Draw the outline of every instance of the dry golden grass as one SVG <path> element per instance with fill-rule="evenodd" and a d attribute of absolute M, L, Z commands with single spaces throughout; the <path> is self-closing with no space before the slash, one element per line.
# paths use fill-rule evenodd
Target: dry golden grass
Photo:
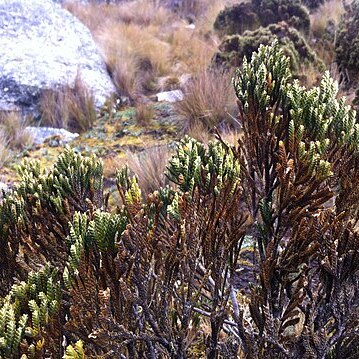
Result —
<path fill-rule="evenodd" d="M 200 123 L 205 129 L 210 130 L 214 127 L 226 123 L 231 123 L 231 119 L 237 113 L 235 96 L 231 82 L 231 75 L 220 69 L 207 70 L 207 69 L 196 75 L 185 87 L 185 95 L 183 101 L 177 102 L 175 107 L 179 115 L 183 120 L 183 126 L 185 131 Z"/>
<path fill-rule="evenodd" d="M 136 121 L 138 125 L 145 127 L 149 125 L 154 116 L 154 110 L 151 104 L 140 102 L 136 104 Z"/>
<path fill-rule="evenodd" d="M 27 119 L 22 118 L 21 114 L 18 112 L 4 112 L 0 114 L 0 126 L 1 140 L 3 144 L 12 149 L 22 149 L 32 145 L 33 139 L 29 132 L 26 129 L 27 123 L 28 123 Z"/>
<path fill-rule="evenodd" d="M 207 145 L 209 141 L 213 139 L 213 134 L 211 134 L 205 126 L 200 122 L 193 122 L 195 123 L 191 124 L 187 131 L 187 133 L 190 137 L 195 139 Z"/>
<path fill-rule="evenodd" d="M 8 162 L 11 157 L 11 153 L 8 146 L 9 144 L 8 140 L 2 132 L 0 130 L 0 168 L 1 168 Z"/>
<path fill-rule="evenodd" d="M 167 146 L 157 146 L 145 150 L 139 153 L 127 152 L 126 154 L 128 167 L 138 178 L 139 185 L 142 191 L 145 196 L 154 191 L 169 184 L 167 177 L 164 174 L 168 160 L 170 156 L 170 152 Z"/>
<path fill-rule="evenodd" d="M 200 35 L 198 31 L 180 26 L 176 31 L 169 33 L 167 40 L 171 47 L 171 61 L 176 67 L 177 73 L 190 73 L 194 74 L 199 72 L 204 68 L 208 67 L 214 54 L 217 50 L 218 45 L 214 37 L 209 36 L 206 38 Z"/>
<path fill-rule="evenodd" d="M 318 38 L 322 38 L 330 22 L 334 22 L 335 28 L 339 23 L 340 19 L 344 12 L 345 11 L 342 0 L 330 0 L 324 2 L 317 10 L 317 11 L 310 15 L 311 25 L 311 30 L 314 36 Z"/>
<path fill-rule="evenodd" d="M 115 178 L 116 176 L 117 171 L 125 165 L 126 161 L 125 157 L 116 155 L 115 156 L 111 156 L 103 158 L 104 172 L 104 178 L 110 179 L 111 178 Z"/>
<path fill-rule="evenodd" d="M 203 12 L 196 22 L 196 26 L 202 34 L 207 34 L 213 31 L 213 25 L 220 11 L 229 6 L 243 2 L 243 0 L 211 0 L 213 1 L 208 1 L 208 5 L 205 12 Z"/>
<path fill-rule="evenodd" d="M 92 4 L 84 5 L 72 3 L 67 3 L 66 7 L 89 27 L 97 44 L 102 52 L 109 71 L 119 92 L 135 101 L 139 94 L 154 91 L 162 86 L 155 86 L 158 79 L 165 76 L 180 76 L 185 73 L 196 74 L 209 65 L 218 45 L 218 38 L 211 32 L 213 22 L 218 11 L 233 0 L 214 0 L 210 2 L 203 0 L 187 0 L 177 14 L 163 7 L 164 0 L 135 0 L 118 4 Z M 198 16 L 195 29 L 186 28 L 187 23 L 180 17 L 184 13 L 191 13 Z"/>
<path fill-rule="evenodd" d="M 179 5 L 175 8 L 175 11 L 181 16 L 186 16 L 197 17 L 205 13 L 210 3 L 206 0 L 182 0 Z M 174 1 L 172 0 L 167 0 L 167 4 L 170 6 Z"/>
<path fill-rule="evenodd" d="M 25 149 L 33 144 L 33 139 L 29 132 L 25 129 L 28 122 L 28 120 L 23 118 L 19 112 L 1 112 L 0 115 L 0 168 L 4 166 L 11 158 L 14 152 Z"/>
<path fill-rule="evenodd" d="M 153 0 L 135 0 L 137 1 L 125 2 L 114 4 L 97 3 L 83 4 L 76 1 L 67 1 L 67 3 L 63 6 L 88 26 L 91 31 L 95 31 L 100 27 L 108 26 L 108 24 L 122 23 L 129 24 L 131 23 L 143 26 L 147 26 L 151 25 L 160 26 L 171 21 L 176 16 L 167 9 L 161 5 L 161 1 Z"/>
<path fill-rule="evenodd" d="M 116 86 L 122 94 L 134 100 L 143 90 L 149 88 L 148 84 L 155 78 L 168 74 L 171 70 L 170 57 L 170 49 L 169 45 L 152 35 L 143 28 L 135 24 L 127 24 L 122 23 L 103 29 L 96 34 L 96 41 L 104 54 L 106 64 Z"/>
<path fill-rule="evenodd" d="M 306 86 L 307 88 L 311 88 L 314 86 L 318 85 L 322 75 L 320 71 L 318 69 L 314 64 L 310 63 L 311 64 L 306 64 L 300 65 L 300 67 L 298 70 L 298 77 L 302 85 Z"/>
<path fill-rule="evenodd" d="M 46 90 L 44 91 L 40 100 L 41 124 L 44 125 L 61 128 L 66 128 L 75 131 L 83 132 L 92 127 L 92 126 L 96 119 L 96 112 L 94 103 L 94 99 L 90 91 L 86 87 L 82 81 L 80 76 L 77 76 L 73 87 L 65 86 L 61 89 L 57 90 Z"/>
<path fill-rule="evenodd" d="M 238 130 L 231 128 L 227 127 L 229 128 L 223 129 L 223 130 L 220 134 L 222 140 L 223 140 L 232 146 L 238 146 L 238 140 L 241 136 L 241 132 Z"/>

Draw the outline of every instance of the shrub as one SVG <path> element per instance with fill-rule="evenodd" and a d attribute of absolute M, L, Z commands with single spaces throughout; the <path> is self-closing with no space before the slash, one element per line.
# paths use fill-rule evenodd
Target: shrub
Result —
<path fill-rule="evenodd" d="M 357 118 L 359 118 L 359 88 L 358 88 L 355 93 L 355 97 L 353 101 L 353 105 L 356 110 L 357 114 Z"/>
<path fill-rule="evenodd" d="M 305 5 L 312 11 L 317 9 L 322 5 L 324 4 L 326 0 L 303 0 L 304 5 Z"/>
<path fill-rule="evenodd" d="M 255 30 L 261 26 L 261 21 L 257 13 L 257 11 L 251 2 L 246 2 L 238 4 L 226 8 L 219 13 L 214 23 L 214 29 L 222 35 L 242 34 L 245 30 Z"/>
<path fill-rule="evenodd" d="M 231 146 L 220 138 L 206 145 L 187 137 L 181 140 L 167 166 L 167 176 L 174 188 L 160 188 L 143 200 L 138 180 L 130 176 L 127 166 L 117 173 L 117 184 L 123 205 L 114 211 L 108 211 L 103 190 L 102 164 L 94 157 L 84 158 L 67 149 L 49 173 L 41 173 L 38 164 L 26 164 L 20 168 L 21 181 L 0 203 L 0 244 L 4 251 L 1 264 L 0 355 L 5 358 L 26 356 L 32 358 L 62 357 L 90 357 L 177 358 L 196 357 L 219 358 L 358 358 L 359 292 L 359 235 L 357 227 L 359 191 L 359 126 L 355 121 L 355 114 L 343 99 L 336 100 L 337 86 L 327 73 L 318 88 L 306 89 L 291 79 L 289 60 L 275 43 L 271 46 L 261 46 L 233 77 L 243 135 L 238 138 L 238 146 Z"/>
<path fill-rule="evenodd" d="M 266 26 L 284 21 L 290 26 L 292 26 L 305 33 L 309 32 L 310 23 L 309 14 L 305 7 L 302 6 L 299 0 L 253 0 L 248 3 L 243 3 L 229 7 L 220 12 L 214 24 L 214 28 L 223 35 L 241 34 L 247 30 L 254 30 L 262 26 Z"/>
<path fill-rule="evenodd" d="M 252 53 L 256 51 L 261 44 L 269 44 L 277 38 L 281 48 L 288 57 L 289 55 L 292 70 L 297 71 L 302 63 L 314 63 L 318 66 L 320 63 L 317 59 L 315 54 L 309 46 L 304 38 L 298 31 L 293 28 L 289 27 L 286 23 L 282 23 L 274 24 L 264 28 L 260 28 L 254 31 L 247 31 L 241 35 L 234 35 L 225 37 L 219 47 L 219 51 L 214 57 L 214 62 L 219 65 L 236 67 L 242 64 L 244 57 L 251 58 Z"/>
<path fill-rule="evenodd" d="M 336 60 L 339 66 L 341 72 L 351 83 L 355 83 L 358 79 L 359 73 L 359 31 L 358 33 L 359 25 L 359 0 L 354 0 L 351 4 L 347 5 L 346 12 L 343 16 L 339 26 L 335 44 Z"/>
<path fill-rule="evenodd" d="M 309 32 L 310 22 L 309 14 L 306 8 L 302 6 L 301 2 L 297 0 L 253 0 L 252 2 L 257 9 L 259 17 L 262 19 L 262 25 L 265 26 L 276 23 L 281 21 L 285 21 L 289 25 L 294 27 L 306 34 Z"/>

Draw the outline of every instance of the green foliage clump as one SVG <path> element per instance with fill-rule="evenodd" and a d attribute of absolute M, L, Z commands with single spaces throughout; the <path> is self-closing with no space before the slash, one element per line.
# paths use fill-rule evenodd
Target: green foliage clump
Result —
<path fill-rule="evenodd" d="M 116 243 L 127 225 L 127 219 L 124 215 L 112 214 L 97 209 L 93 214 L 93 219 L 89 220 L 88 215 L 79 213 L 80 212 L 75 213 L 72 223 L 70 225 L 70 232 L 67 241 L 69 248 L 68 264 L 64 270 L 63 277 L 65 286 L 69 289 L 71 289 L 74 277 L 76 276 L 81 260 L 82 256 L 94 246 L 101 252 L 112 251 L 116 251 Z"/>
<path fill-rule="evenodd" d="M 0 312 L 0 357 L 5 359 L 20 357 L 20 351 L 24 356 L 21 358 L 35 358 L 41 351 L 42 342 L 46 333 L 45 327 L 49 324 L 60 310 L 60 298 L 61 296 L 57 270 L 46 267 L 38 272 L 30 272 L 27 281 L 23 281 L 18 284 L 13 285 L 9 295 L 4 298 Z"/>
<path fill-rule="evenodd" d="M 353 105 L 356 110 L 357 118 L 358 120 L 359 116 L 359 87 L 356 91 L 354 100 L 353 101 Z"/>
<path fill-rule="evenodd" d="M 288 134 L 295 134 L 297 139 L 306 138 L 311 141 L 323 141 L 330 140 L 341 146 L 346 146 L 357 153 L 359 149 L 359 125 L 355 120 L 355 111 L 345 103 L 345 98 L 336 99 L 338 92 L 338 84 L 330 77 L 329 72 L 325 73 L 319 86 L 308 90 L 300 86 L 298 80 L 289 83 L 291 76 L 288 66 L 288 58 L 284 56 L 281 60 L 277 54 L 283 54 L 277 41 L 269 48 L 261 45 L 258 52 L 254 54 L 250 62 L 245 59 L 241 70 L 237 70 L 237 76 L 234 81 L 237 96 L 243 106 L 243 112 L 250 111 L 250 105 L 253 96 L 260 112 L 265 111 L 278 101 L 282 101 L 290 115 L 294 128 Z M 317 144 L 316 149 L 320 151 L 328 145 L 323 144 L 321 146 Z"/>
<path fill-rule="evenodd" d="M 307 6 L 311 11 L 315 10 L 327 0 L 303 0 L 303 4 Z"/>
<path fill-rule="evenodd" d="M 96 157 L 84 158 L 68 148 L 58 159 L 52 170 L 48 172 L 41 170 L 39 162 L 26 161 L 23 165 L 18 168 L 19 178 L 19 184 L 12 190 L 5 194 L 0 206 L 0 245 L 4 250 L 4 254 L 0 268 L 0 293 L 5 294 L 10 288 L 14 276 L 22 280 L 26 278 L 29 268 L 34 270 L 46 264 L 46 260 L 52 260 L 54 265 L 62 269 L 66 262 L 66 244 L 63 240 L 68 234 L 68 224 L 76 211 L 85 212 L 94 207 L 100 207 L 104 204 L 102 176 L 103 165 Z M 25 257 L 21 254 L 24 250 L 30 252 Z M 46 259 L 40 254 L 43 250 L 46 254 Z"/>
<path fill-rule="evenodd" d="M 219 51 L 215 56 L 213 61 L 220 65 L 236 67 L 241 65 L 244 57 L 250 58 L 253 52 L 257 51 L 261 44 L 268 45 L 277 40 L 284 54 L 290 58 L 290 64 L 293 71 L 298 71 L 299 67 L 304 63 L 313 63 L 320 67 L 321 64 L 313 51 L 307 43 L 304 37 L 295 29 L 282 22 L 283 23 L 273 24 L 264 28 L 260 28 L 254 31 L 247 31 L 240 35 L 234 35 L 225 37 L 219 47 Z"/>
<path fill-rule="evenodd" d="M 186 136 L 185 138 L 181 140 L 177 148 L 176 153 L 169 161 L 167 177 L 173 182 L 177 184 L 179 188 L 182 192 L 192 192 L 196 186 L 206 193 L 211 193 L 218 194 L 222 188 L 223 184 L 232 181 L 234 186 L 238 184 L 239 178 L 239 163 L 236 161 L 230 148 L 225 148 L 220 142 L 209 142 L 208 148 L 199 142 Z"/>
<path fill-rule="evenodd" d="M 64 356 L 63 355 L 63 359 L 85 359 L 86 357 L 83 346 L 83 342 L 80 340 L 76 342 L 74 346 L 73 345 L 69 345 L 66 349 L 66 352 Z"/>
<path fill-rule="evenodd" d="M 304 33 L 308 33 L 309 31 L 310 23 L 309 14 L 306 8 L 302 6 L 301 2 L 297 0 L 252 0 L 253 4 L 257 10 L 263 26 L 267 26 L 281 21 L 285 21 L 288 25 L 296 28 Z"/>
<path fill-rule="evenodd" d="M 344 14 L 340 23 L 335 42 L 336 62 L 337 62 L 340 70 L 347 78 L 348 82 L 355 83 L 359 78 L 359 0 L 355 0 L 350 4 L 346 4 L 346 13 Z"/>
<path fill-rule="evenodd" d="M 214 25 L 214 29 L 218 32 L 223 35 L 240 34 L 247 30 L 254 30 L 261 26 L 261 22 L 256 10 L 251 2 L 245 2 L 243 3 L 237 4 L 230 7 L 226 8 L 220 12 L 216 18 Z"/>
<path fill-rule="evenodd" d="M 310 25 L 309 13 L 299 0 L 253 0 L 253 2 L 237 4 L 222 10 L 217 17 L 214 24 L 214 29 L 223 35 L 241 34 L 248 30 L 254 30 L 262 26 L 265 27 L 269 25 L 284 21 L 290 26 L 292 26 L 304 33 L 308 33 Z"/>

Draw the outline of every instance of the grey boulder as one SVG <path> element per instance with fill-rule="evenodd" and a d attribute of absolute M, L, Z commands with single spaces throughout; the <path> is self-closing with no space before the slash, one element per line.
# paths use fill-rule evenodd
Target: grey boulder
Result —
<path fill-rule="evenodd" d="M 64 129 L 55 128 L 47 127 L 35 127 L 27 126 L 26 130 L 32 137 L 35 145 L 40 145 L 49 140 L 49 139 L 53 139 L 57 141 L 58 145 L 64 145 L 76 139 L 80 135 L 77 133 L 72 133 Z"/>
<path fill-rule="evenodd" d="M 20 110 L 24 113 L 37 113 L 39 100 L 43 89 L 57 89 L 67 85 L 72 86 L 77 75 L 79 75 L 84 83 L 93 94 L 96 106 L 100 107 L 115 90 L 114 86 L 106 70 L 105 64 L 92 38 L 89 29 L 70 13 L 51 0 L 0 0 L 0 110 Z"/>

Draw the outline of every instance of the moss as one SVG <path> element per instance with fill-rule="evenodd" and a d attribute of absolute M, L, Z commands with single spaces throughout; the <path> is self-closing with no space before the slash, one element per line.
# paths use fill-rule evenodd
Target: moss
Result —
<path fill-rule="evenodd" d="M 342 74 L 346 73 L 348 78 L 346 80 L 352 83 L 359 79 L 359 0 L 354 0 L 351 5 L 347 5 L 346 13 L 342 18 L 341 22 L 340 22 L 335 45 L 336 59 Z"/>
<path fill-rule="evenodd" d="M 286 23 L 282 22 L 283 23 L 273 24 L 264 28 L 260 28 L 254 31 L 247 31 L 242 35 L 236 35 L 228 36 L 224 39 L 219 48 L 219 52 L 214 56 L 214 62 L 219 65 L 223 65 L 227 67 L 235 66 L 236 67 L 241 65 L 244 57 L 250 58 L 253 52 L 257 50 L 260 44 L 268 45 L 276 39 L 278 39 L 280 45 L 286 55 L 290 57 L 292 70 L 297 71 L 303 62 L 314 63 L 320 64 L 311 48 L 309 47 L 304 38 L 298 31 L 293 28 L 289 27 Z"/>
<path fill-rule="evenodd" d="M 278 22 L 285 21 L 287 24 L 296 28 L 300 31 L 307 34 L 309 32 L 310 24 L 309 13 L 307 9 L 301 4 L 299 0 L 252 0 L 252 2 L 239 4 L 226 8 L 220 12 L 215 21 L 214 25 L 214 29 L 222 35 L 242 34 L 248 30 L 255 30 L 262 26 L 264 27 Z"/>

